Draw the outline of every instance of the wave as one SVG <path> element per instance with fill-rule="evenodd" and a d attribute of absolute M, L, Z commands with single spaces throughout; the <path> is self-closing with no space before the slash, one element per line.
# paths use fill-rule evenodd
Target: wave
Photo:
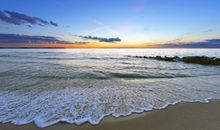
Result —
<path fill-rule="evenodd" d="M 80 59 L 81 60 L 83 58 L 83 59 L 96 60 L 123 60 L 128 58 L 116 58 L 110 57 L 102 58 L 94 57 L 69 57 L 63 56 L 63 57 L 45 56 L 45 57 L 40 55 L 38 56 L 31 56 L 31 55 L 29 56 L 25 55 L 27 56 L 19 55 L 0 55 L 0 57 L 7 58 L 21 58 L 30 59 L 34 60 L 32 59 L 48 60 L 76 60 Z"/>
<path fill-rule="evenodd" d="M 82 74 L 71 76 L 56 76 L 46 75 L 42 76 L 44 75 L 40 76 L 34 76 L 34 78 L 50 79 L 67 79 L 65 80 L 72 79 L 104 79 L 102 80 L 106 79 L 110 79 L 111 78 L 104 75 L 101 75 L 89 73 L 85 73 L 87 74 Z"/>
<path fill-rule="evenodd" d="M 75 60 L 80 58 L 70 57 L 72 58 L 65 58 L 61 57 L 63 58 L 59 57 L 44 57 L 46 58 L 42 57 L 38 57 L 38 59 L 52 60 Z"/>
<path fill-rule="evenodd" d="M 130 73 L 125 73 L 107 72 L 102 72 L 98 71 L 100 72 L 82 73 L 77 73 L 70 75 L 59 74 L 57 75 L 36 75 L 31 78 L 51 79 L 85 79 L 98 79 L 102 80 L 113 79 L 151 79 L 170 78 L 181 78 L 192 77 L 196 77 L 194 76 L 187 75 L 181 74 L 159 74 L 161 75 L 155 74 L 151 74 L 145 75 L 147 74 Z M 0 75 L 5 75 L 5 73 L 1 74 L 1 72 L 0 71 Z M 27 74 L 26 76 L 28 76 Z M 208 74 L 207 76 L 209 76 Z"/>
<path fill-rule="evenodd" d="M 20 56 L 12 55 L 0 55 L 0 57 L 6 58 L 7 57 L 18 57 Z"/>
<path fill-rule="evenodd" d="M 211 97 L 204 97 L 203 99 L 193 100 L 178 100 L 169 102 L 169 101 L 165 102 L 160 106 L 154 105 L 150 103 L 146 106 L 141 106 L 143 107 L 133 105 L 131 104 L 127 104 L 125 109 L 129 109 L 128 110 L 123 111 L 119 110 L 124 108 L 120 108 L 126 106 L 119 106 L 124 104 L 118 104 L 117 109 L 116 107 L 114 111 L 111 111 L 111 108 L 104 108 L 97 102 L 93 104 L 88 104 L 86 105 L 82 103 L 77 104 L 70 106 L 65 106 L 65 103 L 61 105 L 64 105 L 62 109 L 61 110 L 61 106 L 55 107 L 56 103 L 54 104 L 48 103 L 52 106 L 51 107 L 47 106 L 45 107 L 46 104 L 40 104 L 43 102 L 39 102 L 40 106 L 31 102 L 31 105 L 27 104 L 21 108 L 22 104 L 19 104 L 19 106 L 15 106 L 18 108 L 9 108 L 10 112 L 8 112 L 9 110 L 3 110 L 1 106 L 0 118 L 0 122 L 4 123 L 8 123 L 8 122 L 12 123 L 16 125 L 22 125 L 33 122 L 39 127 L 42 128 L 55 124 L 59 122 L 67 122 L 67 123 L 80 125 L 85 123 L 88 122 L 91 124 L 96 125 L 100 123 L 103 118 L 109 115 L 111 115 L 115 117 L 126 116 L 130 115 L 133 113 L 139 113 L 146 112 L 154 110 L 160 110 L 165 108 L 169 106 L 170 105 L 174 105 L 181 102 L 196 102 L 207 103 L 213 98 Z M 69 109 L 67 113 L 70 115 L 68 115 L 64 112 L 67 108 Z M 94 106 L 91 108 L 87 108 L 91 105 Z M 39 111 L 38 109 L 42 108 L 40 107 L 44 108 Z M 103 112 L 105 111 L 109 111 L 107 113 Z M 17 99 L 17 96 L 13 98 Z M 129 106 L 132 105 L 130 108 L 127 106 Z M 216 99 L 220 99 L 220 98 L 214 98 Z M 79 104 L 83 104 L 79 106 L 78 107 Z M 107 109 L 105 110 L 100 110 L 102 109 Z M 114 103 L 113 106 L 111 107 L 114 107 Z M 104 104 L 107 105 L 109 104 Z M 6 113 L 4 112 L 7 111 Z"/>
<path fill-rule="evenodd" d="M 219 74 L 220 73 L 206 74 L 201 74 L 199 75 L 191 74 L 171 73 L 165 72 L 161 73 L 145 72 L 129 72 L 131 73 L 125 72 L 116 72 L 102 71 L 82 72 L 73 72 L 69 73 L 66 71 L 62 71 L 41 73 L 37 71 L 28 73 L 24 73 L 27 72 L 31 71 L 29 70 L 25 70 L 22 75 L 23 76 L 31 78 L 50 80 L 51 79 L 57 79 L 57 80 L 61 79 L 65 80 L 78 79 L 95 79 L 100 80 L 119 79 L 129 79 L 133 80 L 138 79 L 166 79 L 185 78 L 193 77 L 218 76 Z M 7 76 L 13 76 L 18 74 L 21 73 L 13 70 L 3 70 L 1 71 L 0 72 L 0 76 L 6 77 Z M 57 64 L 49 64 L 53 66 Z M 63 68 L 61 69 L 65 69 L 67 68 Z M 31 64 L 33 64 L 32 61 Z"/>
<path fill-rule="evenodd" d="M 146 80 L 140 82 L 136 81 L 116 80 L 66 80 L 62 79 L 49 81 L 45 82 L 41 82 L 18 89 L 12 89 L 12 87 L 7 88 L 7 85 L 0 92 L 0 122 L 5 123 L 10 122 L 19 125 L 25 124 L 33 122 L 39 127 L 46 127 L 61 121 L 64 122 L 73 123 L 79 125 L 88 122 L 92 124 L 98 124 L 106 115 L 112 115 L 116 117 L 123 116 L 146 111 L 150 111 L 154 109 L 162 109 L 171 104 L 175 104 L 179 102 L 202 102 L 206 103 L 210 99 L 220 99 L 219 76 L 210 76 L 207 83 L 207 81 L 196 78 L 185 78 L 180 80 L 176 79 L 164 80 L 159 82 Z M 24 83 L 20 84 L 24 86 Z M 19 87 L 15 85 L 14 87 Z"/>
<path fill-rule="evenodd" d="M 180 74 L 162 74 L 162 73 L 158 75 L 159 74 L 154 73 L 156 74 L 147 74 L 149 75 L 145 74 L 131 73 L 111 73 L 112 77 L 119 78 L 123 78 L 128 79 L 126 78 L 131 79 L 129 78 L 134 79 L 144 78 L 143 79 L 158 78 L 158 79 L 161 78 L 173 78 L 188 77 L 194 77 L 192 76 Z"/>

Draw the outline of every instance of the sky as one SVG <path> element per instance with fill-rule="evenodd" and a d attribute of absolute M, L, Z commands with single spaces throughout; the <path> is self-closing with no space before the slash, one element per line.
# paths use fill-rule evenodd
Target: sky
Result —
<path fill-rule="evenodd" d="M 92 47 L 99 48 L 105 47 L 116 48 L 128 48 L 133 47 L 138 48 L 157 47 L 161 48 L 166 47 L 196 47 L 201 48 L 206 47 L 213 48 L 220 47 L 220 1 L 218 0 L 0 0 L 0 47 L 39 47 L 88 48 Z"/>

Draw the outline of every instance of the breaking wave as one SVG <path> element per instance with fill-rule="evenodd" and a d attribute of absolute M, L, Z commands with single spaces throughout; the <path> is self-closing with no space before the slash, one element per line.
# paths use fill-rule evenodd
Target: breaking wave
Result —
<path fill-rule="evenodd" d="M 85 50 L 73 50 L 77 52 L 64 52 L 67 50 L 61 50 L 57 53 L 44 50 L 38 53 L 36 49 L 33 53 L 22 50 L 19 53 L 13 52 L 0 52 L 0 118 L 0 122 L 4 123 L 8 122 L 19 125 L 25 124 L 33 122 L 39 127 L 46 127 L 61 121 L 79 125 L 88 122 L 92 124 L 98 124 L 105 116 L 112 115 L 115 117 L 123 116 L 146 111 L 150 111 L 154 109 L 162 109 L 171 104 L 175 104 L 179 102 L 201 102 L 206 103 L 211 99 L 220 99 L 220 68 L 217 66 L 205 66 L 193 64 L 173 63 L 162 62 L 153 60 L 145 60 L 130 58 L 126 58 L 126 53 L 121 53 L 114 56 L 114 51 L 104 51 L 101 55 L 98 53 L 85 54 Z M 133 50 L 134 53 L 140 53 L 139 50 Z M 112 58 L 109 54 L 113 54 Z M 65 60 L 69 58 L 73 59 Z"/>

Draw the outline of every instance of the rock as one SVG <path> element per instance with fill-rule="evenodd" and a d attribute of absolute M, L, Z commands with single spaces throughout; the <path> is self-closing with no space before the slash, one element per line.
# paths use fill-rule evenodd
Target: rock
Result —
<path fill-rule="evenodd" d="M 135 56 L 135 58 L 139 58 L 150 59 L 160 60 L 164 61 L 168 61 L 173 62 L 179 61 L 182 59 L 177 56 L 171 57 L 164 56 L 166 57 L 156 56 L 157 57 L 149 56 L 150 57 L 144 56 Z"/>
<path fill-rule="evenodd" d="M 176 62 L 181 60 L 182 59 L 176 56 L 172 57 L 166 57 L 168 56 L 163 57 L 159 56 L 157 56 L 153 58 L 151 56 L 151 59 L 162 60 L 163 61 Z"/>
<path fill-rule="evenodd" d="M 199 56 L 186 56 L 188 57 L 183 57 L 182 60 L 183 62 L 188 63 L 198 64 L 207 65 L 220 65 L 220 58 L 213 57 Z"/>
<path fill-rule="evenodd" d="M 185 63 L 199 64 L 206 65 L 220 65 L 220 58 L 213 57 L 199 56 L 188 56 L 181 58 L 177 56 L 171 57 L 166 57 L 168 56 L 163 57 L 159 56 L 148 56 L 150 57 L 144 56 L 135 56 L 135 58 L 140 58 L 151 59 L 163 61 L 174 62 L 179 62 L 181 61 Z"/>
<path fill-rule="evenodd" d="M 166 57 L 165 55 L 164 61 L 168 61 L 175 62 L 175 58 L 177 57 Z"/>

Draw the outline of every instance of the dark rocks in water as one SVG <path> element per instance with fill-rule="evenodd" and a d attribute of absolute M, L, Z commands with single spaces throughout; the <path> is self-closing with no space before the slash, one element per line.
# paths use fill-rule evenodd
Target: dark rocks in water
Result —
<path fill-rule="evenodd" d="M 213 57 L 199 56 L 186 56 L 188 57 L 183 57 L 182 60 L 183 62 L 188 63 L 200 64 L 205 65 L 220 65 L 220 58 Z"/>
<path fill-rule="evenodd" d="M 161 60 L 167 61 L 176 62 L 181 60 L 181 58 L 177 56 L 172 57 L 168 57 L 166 56 Z"/>
<path fill-rule="evenodd" d="M 143 58 L 143 56 L 134 56 L 137 58 Z"/>
<path fill-rule="evenodd" d="M 177 56 L 171 57 L 166 57 L 168 56 L 163 57 L 159 56 L 148 56 L 150 57 L 144 56 L 135 56 L 135 58 L 140 58 L 151 59 L 165 61 L 172 62 L 176 62 L 181 61 L 185 63 L 199 64 L 206 65 L 220 65 L 220 58 L 213 57 L 199 56 L 189 56 L 181 58 Z"/>
<path fill-rule="evenodd" d="M 164 56 L 166 57 L 157 56 L 153 59 L 165 61 L 175 62 L 176 57 L 170 57 Z M 152 57 L 151 56 L 151 58 L 152 58 Z"/>
<path fill-rule="evenodd" d="M 182 60 L 181 59 L 181 58 L 177 56 L 171 57 L 166 57 L 168 56 L 163 57 L 159 56 L 154 57 L 152 56 L 146 57 L 148 56 L 136 56 L 134 57 L 139 58 L 152 59 L 158 60 L 167 61 L 174 62 Z"/>

